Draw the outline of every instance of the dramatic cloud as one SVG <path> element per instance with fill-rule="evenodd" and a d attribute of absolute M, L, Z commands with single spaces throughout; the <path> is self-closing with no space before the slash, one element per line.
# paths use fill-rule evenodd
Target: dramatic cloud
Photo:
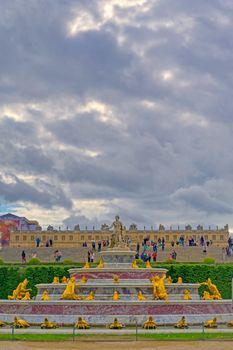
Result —
<path fill-rule="evenodd" d="M 233 5 L 232 1 L 210 0 L 105 0 L 93 1 L 69 0 L 65 1 L 41 0 L 2 0 L 0 4 L 0 92 L 0 180 L 1 212 L 11 209 L 17 214 L 37 219 L 44 225 L 67 226 L 71 227 L 78 223 L 83 227 L 100 226 L 103 222 L 110 223 L 118 213 L 126 226 L 134 222 L 140 227 L 155 227 L 162 223 L 166 225 L 224 225 L 228 223 L 233 229 L 233 177 L 232 137 L 233 127 L 232 109 L 233 67 Z"/>

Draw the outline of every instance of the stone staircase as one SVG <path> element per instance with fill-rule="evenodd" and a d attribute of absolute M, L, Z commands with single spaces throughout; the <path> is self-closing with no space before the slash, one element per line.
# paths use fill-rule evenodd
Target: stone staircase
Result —
<path fill-rule="evenodd" d="M 205 257 L 210 257 L 214 258 L 216 262 L 220 262 L 233 263 L 233 256 L 223 258 L 222 249 L 221 247 L 211 246 L 207 248 L 207 253 L 203 253 L 201 247 L 183 247 L 177 246 L 175 250 L 177 254 L 177 261 L 184 262 L 202 262 Z M 21 256 L 22 250 L 25 250 L 27 262 L 31 258 L 33 253 L 36 253 L 38 258 L 42 261 L 49 262 L 54 262 L 54 251 L 58 248 L 54 247 L 24 248 L 26 249 L 20 248 L 3 248 L 0 252 L 0 259 L 7 262 L 21 262 Z M 87 260 L 87 253 L 90 247 L 86 248 L 59 248 L 62 254 L 62 261 L 69 259 L 78 262 L 83 262 Z M 163 262 L 168 260 L 171 247 L 166 246 L 163 252 L 160 247 L 158 251 L 158 256 L 157 260 Z M 98 252 L 94 252 L 94 259 L 95 261 L 99 260 L 100 256 Z"/>

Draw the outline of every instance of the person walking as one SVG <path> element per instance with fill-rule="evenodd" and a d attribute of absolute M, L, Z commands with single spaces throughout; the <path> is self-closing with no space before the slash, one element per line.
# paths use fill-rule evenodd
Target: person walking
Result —
<path fill-rule="evenodd" d="M 26 263 L 26 254 L 24 250 L 23 250 L 21 254 L 22 259 L 22 263 Z"/>

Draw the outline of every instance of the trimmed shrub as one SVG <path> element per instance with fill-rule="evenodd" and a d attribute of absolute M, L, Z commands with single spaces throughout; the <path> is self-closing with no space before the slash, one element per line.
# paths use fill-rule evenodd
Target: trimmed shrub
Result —
<path fill-rule="evenodd" d="M 31 258 L 28 262 L 29 265 L 40 265 L 41 263 L 40 259 L 36 258 Z"/>
<path fill-rule="evenodd" d="M 206 264 L 215 264 L 216 263 L 214 258 L 208 257 L 207 257 L 202 261 Z"/>
<path fill-rule="evenodd" d="M 69 265 L 74 263 L 72 259 L 65 259 L 61 262 L 64 264 Z"/>

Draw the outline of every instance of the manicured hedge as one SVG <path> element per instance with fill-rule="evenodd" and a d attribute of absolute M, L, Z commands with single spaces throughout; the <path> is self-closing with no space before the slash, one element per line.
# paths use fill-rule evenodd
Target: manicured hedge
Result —
<path fill-rule="evenodd" d="M 11 295 L 13 290 L 17 287 L 18 283 L 25 278 L 28 278 L 29 282 L 28 288 L 32 288 L 31 296 L 35 296 L 37 291 L 35 285 L 39 283 L 52 283 L 54 275 L 60 278 L 64 276 L 69 277 L 69 269 L 75 267 L 72 265 L 58 265 L 54 264 L 53 266 L 40 265 L 32 266 L 26 266 L 23 268 L 18 267 L 0 266 L 0 299 L 6 299 L 8 295 Z M 152 264 L 153 267 L 162 267 L 167 269 L 168 271 L 167 275 L 171 276 L 175 283 L 180 275 L 185 283 L 194 283 L 206 281 L 209 276 L 217 286 L 224 299 L 231 299 L 231 278 L 233 271 L 233 264 L 206 265 L 202 264 Z M 206 287 L 201 287 L 198 291 L 202 294 Z"/>

